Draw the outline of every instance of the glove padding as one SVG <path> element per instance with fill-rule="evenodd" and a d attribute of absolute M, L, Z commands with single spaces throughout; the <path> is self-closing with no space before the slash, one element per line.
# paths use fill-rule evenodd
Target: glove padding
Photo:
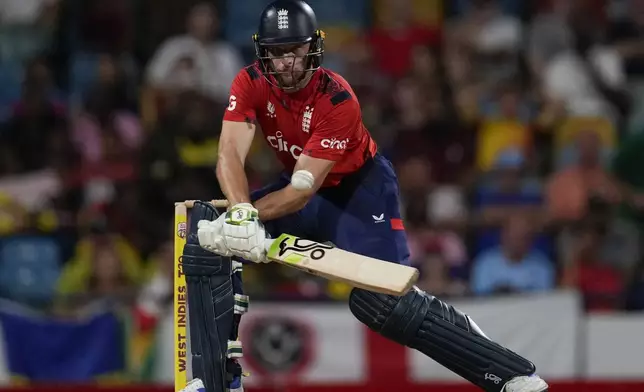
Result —
<path fill-rule="evenodd" d="M 235 205 L 226 213 L 222 229 L 222 233 L 225 246 L 233 255 L 240 257 L 246 260 L 258 263 L 267 262 L 266 255 L 265 242 L 267 234 L 263 225 L 259 218 L 258 211 L 249 203 L 240 203 Z"/>
<path fill-rule="evenodd" d="M 225 218 L 225 214 L 221 214 L 215 221 L 202 220 L 198 222 L 198 238 L 200 246 L 204 249 L 222 256 L 227 257 L 233 255 L 233 254 L 226 246 L 223 235 L 223 227 Z"/>

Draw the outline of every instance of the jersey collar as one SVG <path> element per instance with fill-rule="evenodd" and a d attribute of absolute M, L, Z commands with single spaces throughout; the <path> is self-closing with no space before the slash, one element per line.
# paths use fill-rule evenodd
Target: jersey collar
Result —
<path fill-rule="evenodd" d="M 290 93 L 280 90 L 283 97 L 287 97 L 293 100 L 304 100 L 310 97 L 318 88 L 324 72 L 322 68 L 318 68 L 313 74 L 311 78 L 305 87 L 295 92 Z"/>

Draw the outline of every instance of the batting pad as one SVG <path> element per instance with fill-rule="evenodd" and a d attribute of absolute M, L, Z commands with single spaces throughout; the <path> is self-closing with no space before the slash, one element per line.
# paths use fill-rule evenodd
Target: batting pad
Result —
<path fill-rule="evenodd" d="M 517 354 L 485 337 L 468 316 L 436 298 L 416 288 L 401 297 L 375 293 L 360 289 L 353 289 L 350 296 L 350 308 L 355 317 L 371 329 L 392 340 L 421 352 L 465 379 L 489 392 L 500 392 L 506 382 L 515 377 L 531 375 L 535 372 L 534 364 Z"/>
<path fill-rule="evenodd" d="M 219 213 L 208 203 L 195 202 L 192 209 L 186 244 L 183 251 L 182 269 L 186 279 L 190 330 L 190 344 L 192 355 L 192 364 L 193 378 L 198 378 L 202 380 L 208 392 L 225 392 L 227 383 L 226 364 L 229 338 L 233 329 L 235 300 L 231 276 L 232 272 L 232 260 L 209 252 L 200 247 L 197 238 L 197 225 L 199 220 L 215 220 Z"/>

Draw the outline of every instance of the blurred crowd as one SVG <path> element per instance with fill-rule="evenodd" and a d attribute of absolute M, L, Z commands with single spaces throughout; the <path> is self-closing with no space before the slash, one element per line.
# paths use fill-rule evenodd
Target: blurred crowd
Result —
<path fill-rule="evenodd" d="M 640 245 L 644 227 L 644 116 L 644 0 L 351 0 L 312 2 L 327 33 L 326 66 L 346 76 L 360 98 L 365 123 L 398 172 L 412 262 L 421 272 L 420 287 L 439 297 L 481 296 L 569 289 L 580 290 L 588 311 L 644 310 L 644 254 Z M 222 197 L 213 169 L 217 159 L 218 135 L 231 81 L 240 68 L 254 60 L 249 33 L 266 1 L 78 0 L 1 0 L 0 7 L 0 297 L 63 315 L 100 302 L 134 305 L 141 323 L 152 320 L 171 304 L 173 253 L 173 201 L 189 199 L 210 199 Z M 271 264 L 245 268 L 245 286 L 252 299 L 295 300 L 345 300 L 349 288 Z M 270 182 L 282 169 L 258 136 L 248 166 L 251 188 Z M 336 20 L 345 14 L 351 21 Z"/>

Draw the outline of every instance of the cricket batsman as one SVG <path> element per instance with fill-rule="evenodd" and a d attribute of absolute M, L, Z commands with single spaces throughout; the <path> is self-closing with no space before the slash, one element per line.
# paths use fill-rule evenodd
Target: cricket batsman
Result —
<path fill-rule="evenodd" d="M 205 254 L 239 258 L 256 263 L 266 262 L 265 239 L 287 233 L 318 242 L 329 242 L 344 250 L 395 263 L 408 263 L 409 253 L 400 212 L 399 192 L 396 175 L 390 162 L 378 153 L 377 146 L 362 122 L 360 105 L 352 88 L 342 76 L 322 67 L 325 35 L 319 30 L 314 10 L 303 0 L 277 0 L 267 6 L 261 14 L 258 32 L 254 37 L 257 61 L 239 72 L 232 85 L 222 127 L 216 172 L 221 187 L 231 206 L 225 214 L 209 213 L 200 218 L 197 227 L 198 246 Z M 549 390 L 547 383 L 535 374 L 535 365 L 528 360 L 490 340 L 471 318 L 437 298 L 416 288 L 402 297 L 380 294 L 356 288 L 350 293 L 349 306 L 354 316 L 371 329 L 394 341 L 417 350 L 484 390 L 491 392 L 541 392 Z M 244 167 L 257 127 L 284 166 L 285 172 L 276 183 L 250 193 Z M 239 368 L 237 372 L 228 379 L 226 390 L 242 391 Z M 242 295 L 240 273 L 232 270 L 235 295 Z M 196 391 L 202 386 L 200 380 L 194 380 L 185 390 Z M 196 207 L 208 209 L 204 203 Z M 224 316 L 215 318 L 222 323 Z"/>

